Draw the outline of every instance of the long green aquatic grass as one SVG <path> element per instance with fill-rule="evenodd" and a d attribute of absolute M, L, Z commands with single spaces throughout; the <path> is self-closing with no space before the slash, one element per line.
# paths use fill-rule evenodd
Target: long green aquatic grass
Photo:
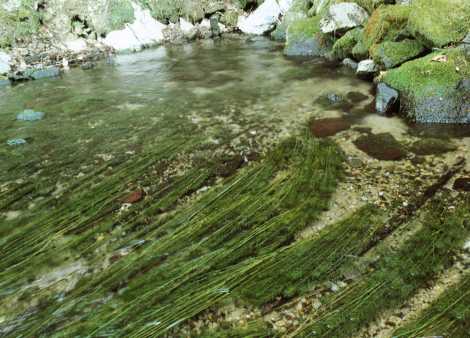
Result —
<path fill-rule="evenodd" d="M 440 196 L 441 200 L 433 200 L 423 222 L 423 228 L 404 243 L 398 251 L 394 252 L 389 249 L 383 250 L 380 254 L 382 258 L 374 272 L 352 284 L 342 292 L 331 297 L 323 310 L 316 314 L 296 332 L 294 336 L 311 337 L 352 337 L 363 327 L 374 320 L 385 310 L 395 308 L 401 305 L 421 288 L 429 284 L 438 273 L 452 264 L 455 255 L 462 246 L 470 231 L 465 221 L 469 215 L 469 202 L 468 198 L 463 201 L 455 201 L 456 211 L 449 211 L 444 197 Z"/>
<path fill-rule="evenodd" d="M 440 336 L 458 338 L 467 338 L 470 331 L 470 274 L 466 273 L 461 282 L 451 287 L 432 304 L 415 320 L 400 328 L 394 332 L 393 336 L 398 338 L 403 337 Z"/>
<path fill-rule="evenodd" d="M 46 265 L 59 265 L 53 258 L 59 248 L 71 260 L 79 258 L 85 260 L 90 267 L 89 273 L 81 278 L 77 286 L 59 300 L 55 296 L 46 293 L 35 313 L 16 330 L 15 334 L 46 336 L 75 336 L 84 332 L 92 336 L 112 334 L 118 336 L 151 336 L 164 333 L 230 295 L 235 288 L 257 273 L 257 268 L 275 251 L 291 243 L 296 233 L 315 220 L 328 205 L 329 198 L 341 176 L 341 155 L 333 144 L 304 135 L 284 141 L 260 162 L 244 169 L 238 174 L 194 200 L 189 200 L 172 211 L 168 206 L 177 202 L 189 192 L 195 191 L 214 174 L 215 168 L 196 168 L 173 182 L 173 186 L 163 188 L 166 192 L 144 201 L 138 217 L 113 216 L 117 210 L 116 197 L 126 181 L 132 182 L 145 173 L 162 158 L 153 154 L 136 162 L 122 164 L 122 176 L 117 166 L 112 175 L 70 197 L 70 203 L 66 203 L 41 219 L 19 229 L 4 242 L 2 251 L 9 253 L 2 257 L 2 289 L 21 293 L 22 285 L 40 276 L 39 270 L 47 271 Z M 133 240 L 140 240 L 143 244 L 129 255 L 119 255 L 119 248 Z M 109 260 L 109 266 L 97 268 L 102 260 Z M 113 253 L 111 257 L 102 257 L 99 253 L 103 251 Z M 117 229 L 123 238 L 109 236 Z M 106 240 L 98 240 L 101 234 Z"/>

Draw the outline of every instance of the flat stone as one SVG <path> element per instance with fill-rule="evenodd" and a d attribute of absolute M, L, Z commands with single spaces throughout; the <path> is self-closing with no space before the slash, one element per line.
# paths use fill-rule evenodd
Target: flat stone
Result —
<path fill-rule="evenodd" d="M 363 25 L 367 20 L 369 16 L 366 10 L 361 7 L 355 3 L 351 2 L 345 2 L 332 5 L 329 7 L 328 12 L 325 17 L 321 20 L 320 25 L 321 31 L 324 33 L 333 33 L 338 31 L 342 31 L 357 27 Z"/>
<path fill-rule="evenodd" d="M 266 0 L 253 12 L 247 16 L 240 16 L 238 19 L 237 27 L 245 34 L 261 35 L 267 32 L 272 30 L 275 26 L 279 18 L 282 13 L 282 8 L 276 0 Z"/>
<path fill-rule="evenodd" d="M 42 112 L 38 112 L 33 110 L 27 109 L 17 115 L 16 119 L 20 121 L 37 121 L 43 119 L 44 115 L 46 115 Z"/>
<path fill-rule="evenodd" d="M 375 102 L 376 112 L 382 115 L 389 113 L 393 108 L 397 102 L 399 97 L 399 93 L 394 89 L 390 87 L 384 83 L 379 83 L 377 87 L 377 91 L 376 98 Z"/>
<path fill-rule="evenodd" d="M 347 67 L 353 69 L 351 70 L 357 71 L 358 65 L 358 63 L 352 59 L 350 58 L 345 58 L 342 62 L 343 65 Z"/>
<path fill-rule="evenodd" d="M 34 80 L 56 77 L 60 75 L 60 71 L 58 67 L 51 66 L 53 67 L 49 67 L 37 70 L 30 70 L 26 72 L 27 77 L 28 77 Z"/>
<path fill-rule="evenodd" d="M 378 71 L 378 67 L 374 61 L 370 59 L 368 59 L 360 62 L 359 63 L 356 72 L 357 75 L 362 76 L 367 76 L 372 75 Z"/>
<path fill-rule="evenodd" d="M 17 146 L 26 144 L 28 142 L 24 139 L 20 138 L 16 138 L 14 139 L 10 139 L 6 141 L 7 145 L 12 146 Z"/>

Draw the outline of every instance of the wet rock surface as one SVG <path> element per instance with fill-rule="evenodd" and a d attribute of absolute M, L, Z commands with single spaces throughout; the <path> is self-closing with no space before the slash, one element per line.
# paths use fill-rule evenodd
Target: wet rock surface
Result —
<path fill-rule="evenodd" d="M 382 133 L 380 134 L 371 134 L 362 136 L 355 140 L 354 143 L 357 147 L 359 149 L 367 154 L 372 157 L 376 159 L 387 161 L 396 161 L 404 159 L 407 155 L 407 153 L 403 145 L 394 138 L 391 134 L 387 133 Z"/>
<path fill-rule="evenodd" d="M 347 130 L 351 127 L 351 123 L 343 118 L 326 118 L 324 119 L 313 119 L 310 123 L 310 129 L 312 134 L 316 137 L 323 138 L 335 135 L 340 132 Z"/>
<path fill-rule="evenodd" d="M 399 97 L 399 93 L 394 89 L 390 87 L 383 83 L 379 83 L 377 87 L 376 102 L 375 100 L 376 110 L 379 114 L 385 115 L 392 112 L 396 110 Z"/>

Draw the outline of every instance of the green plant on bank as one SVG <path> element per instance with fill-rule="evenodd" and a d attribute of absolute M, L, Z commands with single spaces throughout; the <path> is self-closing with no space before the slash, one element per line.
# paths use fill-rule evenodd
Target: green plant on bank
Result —
<path fill-rule="evenodd" d="M 470 274 L 467 273 L 459 283 L 451 287 L 433 303 L 417 318 L 410 323 L 400 328 L 394 332 L 393 336 L 397 338 L 406 337 L 443 336 L 448 337 L 463 338 L 467 337 L 470 330 Z"/>
<path fill-rule="evenodd" d="M 460 200 L 454 201 L 456 207 L 455 211 L 449 209 L 442 196 L 440 200 L 433 200 L 423 221 L 423 228 L 405 242 L 403 246 L 395 252 L 390 249 L 386 249 L 379 253 L 382 258 L 378 263 L 375 270 L 367 275 L 362 279 L 350 285 L 343 291 L 336 295 L 331 296 L 327 301 L 324 308 L 317 313 L 293 335 L 295 336 L 314 337 L 350 337 L 356 335 L 361 328 L 375 320 L 383 311 L 399 307 L 420 289 L 432 281 L 438 273 L 452 265 L 454 261 L 454 257 L 461 248 L 470 231 L 467 220 L 470 215 L 470 200 L 466 197 L 460 197 Z"/>
<path fill-rule="evenodd" d="M 135 19 L 134 13 L 134 9 L 131 1 L 127 0 L 114 0 L 109 3 L 108 13 L 109 22 L 109 30 L 117 30 L 121 29 L 128 23 L 132 23 Z"/>
<path fill-rule="evenodd" d="M 10 12 L 0 6 L 0 48 L 10 47 L 18 41 L 27 41 L 32 38 L 36 34 L 38 34 L 41 26 L 42 15 L 40 11 L 38 11 L 36 1 L 32 0 L 22 0 L 18 8 Z"/>

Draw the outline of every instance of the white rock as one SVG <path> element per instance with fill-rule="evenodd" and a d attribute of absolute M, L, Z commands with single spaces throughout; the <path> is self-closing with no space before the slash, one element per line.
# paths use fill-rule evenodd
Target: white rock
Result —
<path fill-rule="evenodd" d="M 77 39 L 75 40 L 70 40 L 65 42 L 65 46 L 67 49 L 76 53 L 78 53 L 86 49 L 87 47 L 85 40 L 81 39 Z"/>
<path fill-rule="evenodd" d="M 359 75 L 363 75 L 372 74 L 379 70 L 378 69 L 378 68 L 374 61 L 370 59 L 366 60 L 364 60 L 360 62 L 359 63 L 356 72 Z"/>
<path fill-rule="evenodd" d="M 247 16 L 239 16 L 237 26 L 243 33 L 248 34 L 261 35 L 273 29 L 280 18 L 280 16 L 288 11 L 292 4 L 293 0 L 272 0 L 266 0 L 252 13 L 246 17 Z"/>
<path fill-rule="evenodd" d="M 466 251 L 470 252 L 470 240 L 467 240 L 464 245 L 463 249 Z"/>
<path fill-rule="evenodd" d="M 292 7 L 294 0 L 278 0 L 278 3 L 281 10 L 281 14 L 283 15 Z"/>
<path fill-rule="evenodd" d="M 367 12 L 361 7 L 355 3 L 350 3 L 346 2 L 344 3 L 334 4 L 329 7 L 327 15 L 320 21 L 320 28 L 323 33 L 331 33 L 337 31 L 353 28 L 361 25 L 365 23 L 369 17 Z"/>
<path fill-rule="evenodd" d="M 180 27 L 183 33 L 187 34 L 192 32 L 195 28 L 195 27 L 193 24 L 186 20 L 182 18 L 180 18 Z"/>
<path fill-rule="evenodd" d="M 118 51 L 133 50 L 139 50 L 145 46 L 158 44 L 164 40 L 163 30 L 167 27 L 154 19 L 151 15 L 149 10 L 145 10 L 133 3 L 135 20 L 132 24 L 127 24 L 124 29 L 117 31 L 110 32 L 101 42 L 108 46 L 113 48 Z"/>
<path fill-rule="evenodd" d="M 0 75 L 8 73 L 10 70 L 10 65 L 11 59 L 10 55 L 4 52 L 0 51 Z"/>
<path fill-rule="evenodd" d="M 210 20 L 208 19 L 203 19 L 199 25 L 201 27 L 210 29 L 211 25 L 210 27 Z"/>

